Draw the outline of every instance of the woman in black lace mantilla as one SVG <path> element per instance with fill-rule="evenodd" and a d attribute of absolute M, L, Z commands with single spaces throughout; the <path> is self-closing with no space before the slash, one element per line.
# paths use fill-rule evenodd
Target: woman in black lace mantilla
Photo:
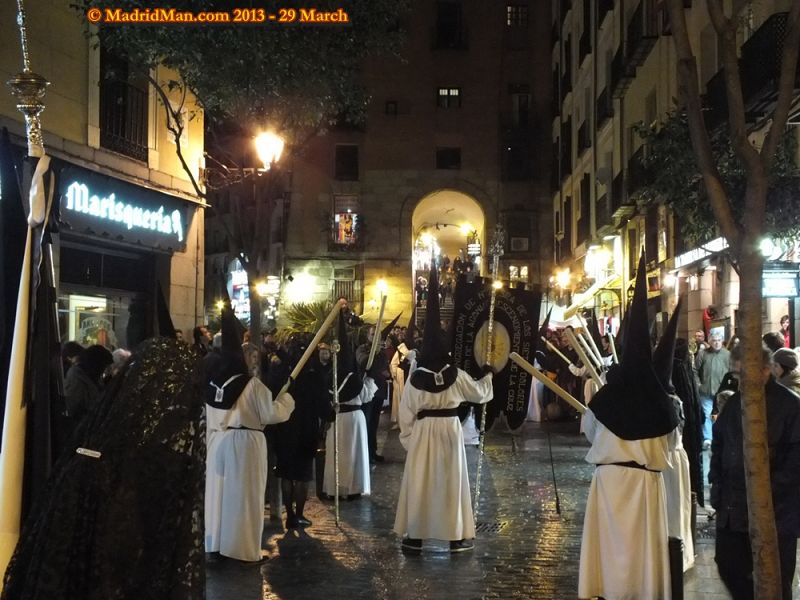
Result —
<path fill-rule="evenodd" d="M 204 598 L 203 497 L 205 453 L 205 431 L 200 364 L 188 348 L 175 340 L 160 338 L 144 342 L 107 388 L 100 402 L 86 417 L 57 464 L 47 486 L 26 523 L 18 546 L 6 573 L 2 600 L 42 599 L 85 600 L 147 599 L 200 600 Z"/>

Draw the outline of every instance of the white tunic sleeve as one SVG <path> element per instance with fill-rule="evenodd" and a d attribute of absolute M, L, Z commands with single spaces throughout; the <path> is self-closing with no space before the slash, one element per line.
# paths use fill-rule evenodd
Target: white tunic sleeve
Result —
<path fill-rule="evenodd" d="M 288 420 L 294 409 L 295 402 L 291 395 L 287 393 L 280 395 L 277 399 L 273 400 L 271 391 L 258 378 L 252 378 L 244 393 L 252 395 L 256 401 L 255 403 L 260 421 L 262 426 L 284 422 Z"/>
<path fill-rule="evenodd" d="M 400 429 L 399 439 L 404 448 L 408 450 L 408 444 L 416 419 L 417 409 L 415 399 L 420 393 L 411 385 L 405 385 L 399 406 L 398 418 L 398 422 Z"/>
<path fill-rule="evenodd" d="M 463 398 L 463 401 L 475 404 L 480 404 L 487 403 L 493 399 L 492 377 L 488 375 L 478 380 L 474 380 L 469 374 L 459 369 L 457 378 L 454 386 L 457 390 L 458 394 Z"/>

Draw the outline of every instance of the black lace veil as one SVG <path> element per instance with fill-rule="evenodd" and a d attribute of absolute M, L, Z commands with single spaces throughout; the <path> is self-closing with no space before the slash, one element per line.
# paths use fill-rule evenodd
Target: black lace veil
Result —
<path fill-rule="evenodd" d="M 200 363 L 187 346 L 169 338 L 150 339 L 137 348 L 127 365 L 111 383 L 98 406 L 86 418 L 55 467 L 50 480 L 29 517 L 5 577 L 2 600 L 39 599 L 99 600 L 146 599 L 202 600 L 205 586 L 203 532 L 205 449 L 204 409 Z M 100 453 L 98 458 L 76 452 L 77 447 Z"/>

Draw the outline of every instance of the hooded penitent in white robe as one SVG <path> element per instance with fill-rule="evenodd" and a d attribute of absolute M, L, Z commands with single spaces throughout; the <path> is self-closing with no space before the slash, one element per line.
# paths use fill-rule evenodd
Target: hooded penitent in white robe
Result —
<path fill-rule="evenodd" d="M 467 464 L 460 421 L 458 417 L 427 417 L 417 421 L 417 413 L 424 409 L 456 409 L 463 401 L 483 405 L 492 399 L 492 378 L 488 376 L 476 381 L 465 372 L 459 369 L 455 382 L 443 392 L 433 393 L 417 389 L 411 384 L 406 385 L 400 405 L 400 440 L 407 452 L 394 529 L 398 535 L 419 539 L 434 539 L 455 541 L 475 538 L 475 527 L 471 501 Z"/>
<path fill-rule="evenodd" d="M 597 465 L 592 481 L 587 502 L 581 547 L 578 596 L 582 599 L 600 596 L 608 600 L 669 600 L 671 596 L 670 573 L 668 551 L 667 500 L 662 472 L 669 468 L 669 435 L 630 441 L 617 436 L 597 420 L 589 407 L 584 416 L 584 432 L 592 445 L 586 457 L 587 462 Z M 609 464 L 631 461 L 644 466 L 649 470 Z"/>
<path fill-rule="evenodd" d="M 294 400 L 287 392 L 273 401 L 271 391 L 259 380 L 252 377 L 230 410 L 224 410 L 206 404 L 207 435 L 206 491 L 205 500 L 205 552 L 218 552 L 222 555 L 244 561 L 257 561 L 261 559 L 261 541 L 264 519 L 264 498 L 267 476 L 267 448 L 263 430 L 266 425 L 287 421 L 294 408 Z"/>
<path fill-rule="evenodd" d="M 694 550 L 691 532 L 691 494 L 689 464 L 688 457 L 682 444 L 681 428 L 677 428 L 669 434 L 670 458 L 671 467 L 664 470 L 663 474 L 667 498 L 668 526 L 669 537 L 679 538 L 683 539 L 683 571 L 689 570 L 694 564 Z"/>
<path fill-rule="evenodd" d="M 363 410 L 359 409 L 349 412 L 343 412 L 338 415 L 339 459 L 339 495 L 344 496 L 356 494 L 370 494 L 370 471 L 366 420 Z M 336 496 L 335 474 L 334 427 L 332 423 L 327 432 L 326 441 L 326 456 L 323 487 L 323 492 L 330 496 Z M 340 404 L 358 406 L 370 402 L 377 389 L 377 385 L 371 377 L 366 377 L 360 393 L 354 398 Z M 353 373 L 352 377 L 359 376 Z"/>

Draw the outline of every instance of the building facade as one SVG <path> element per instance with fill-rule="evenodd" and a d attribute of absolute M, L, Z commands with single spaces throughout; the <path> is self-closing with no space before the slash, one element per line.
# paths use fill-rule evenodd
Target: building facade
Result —
<path fill-rule="evenodd" d="M 282 304 L 346 298 L 371 321 L 376 317 L 381 294 L 387 294 L 387 314 L 411 316 L 416 277 L 426 276 L 432 252 L 453 261 L 460 253 L 473 255 L 478 268 L 487 273 L 487 247 L 498 222 L 506 231 L 500 277 L 533 287 L 546 283 L 552 261 L 549 241 L 552 235 L 547 215 L 549 170 L 547 127 L 550 104 L 547 44 L 549 16 L 539 3 L 518 0 L 508 3 L 489 3 L 478 0 L 418 0 L 404 22 L 409 37 L 402 51 L 403 60 L 372 59 L 364 68 L 364 83 L 371 97 L 365 125 L 358 129 L 338 128 L 313 140 L 293 162 L 281 294 Z"/>
<path fill-rule="evenodd" d="M 639 162 L 648 149 L 636 130 L 638 124 L 655 124 L 677 109 L 678 88 L 675 51 L 665 3 L 654 0 L 557 0 L 553 1 L 552 74 L 555 113 L 551 129 L 553 163 L 552 199 L 557 267 L 552 279 L 559 302 L 573 310 L 579 305 L 594 306 L 601 317 L 619 317 L 621 300 L 628 295 L 641 248 L 647 252 L 650 317 L 662 314 L 659 323 L 666 323 L 666 314 L 673 310 L 680 292 L 688 299 L 688 321 L 681 325 L 682 332 L 716 326 L 728 338 L 735 334 L 739 280 L 724 253 L 726 242 L 718 238 L 701 247 L 691 247 L 680 233 L 680 220 L 664 206 L 636 206 L 636 192 L 646 181 L 647 174 Z M 733 0 L 725 8 L 736 19 L 749 124 L 754 142 L 763 134 L 764 116 L 774 102 L 775 66 L 779 61 L 782 28 L 790 2 Z M 704 2 L 685 1 L 688 31 L 697 62 L 707 122 L 711 127 L 728 127 L 717 39 Z M 765 287 L 765 297 L 775 296 L 765 303 L 764 331 L 777 330 L 781 314 L 794 314 L 794 293 L 789 300 L 788 281 Z M 772 259 L 782 263 L 798 253 L 772 243 Z"/>
<path fill-rule="evenodd" d="M 85 35 L 85 17 L 70 6 L 69 0 L 50 0 L 26 4 L 28 37 L 32 69 L 49 80 L 42 120 L 45 148 L 56 176 L 60 231 L 53 241 L 62 339 L 125 348 L 154 332 L 157 291 L 162 289 L 176 329 L 189 330 L 203 319 L 204 204 L 196 195 L 176 155 L 174 142 L 165 126 L 167 115 L 152 86 L 125 61 L 95 46 Z M 0 79 L 6 81 L 23 69 L 14 2 L 0 4 Z M 182 143 L 186 159 L 196 178 L 203 159 L 203 114 L 191 98 L 181 109 L 185 125 Z M 7 127 L 22 156 L 25 151 L 25 126 L 9 90 L 0 96 L 0 127 Z M 149 73 L 158 82 L 175 77 L 164 68 Z M 178 108 L 181 95 L 169 93 L 169 100 Z"/>

